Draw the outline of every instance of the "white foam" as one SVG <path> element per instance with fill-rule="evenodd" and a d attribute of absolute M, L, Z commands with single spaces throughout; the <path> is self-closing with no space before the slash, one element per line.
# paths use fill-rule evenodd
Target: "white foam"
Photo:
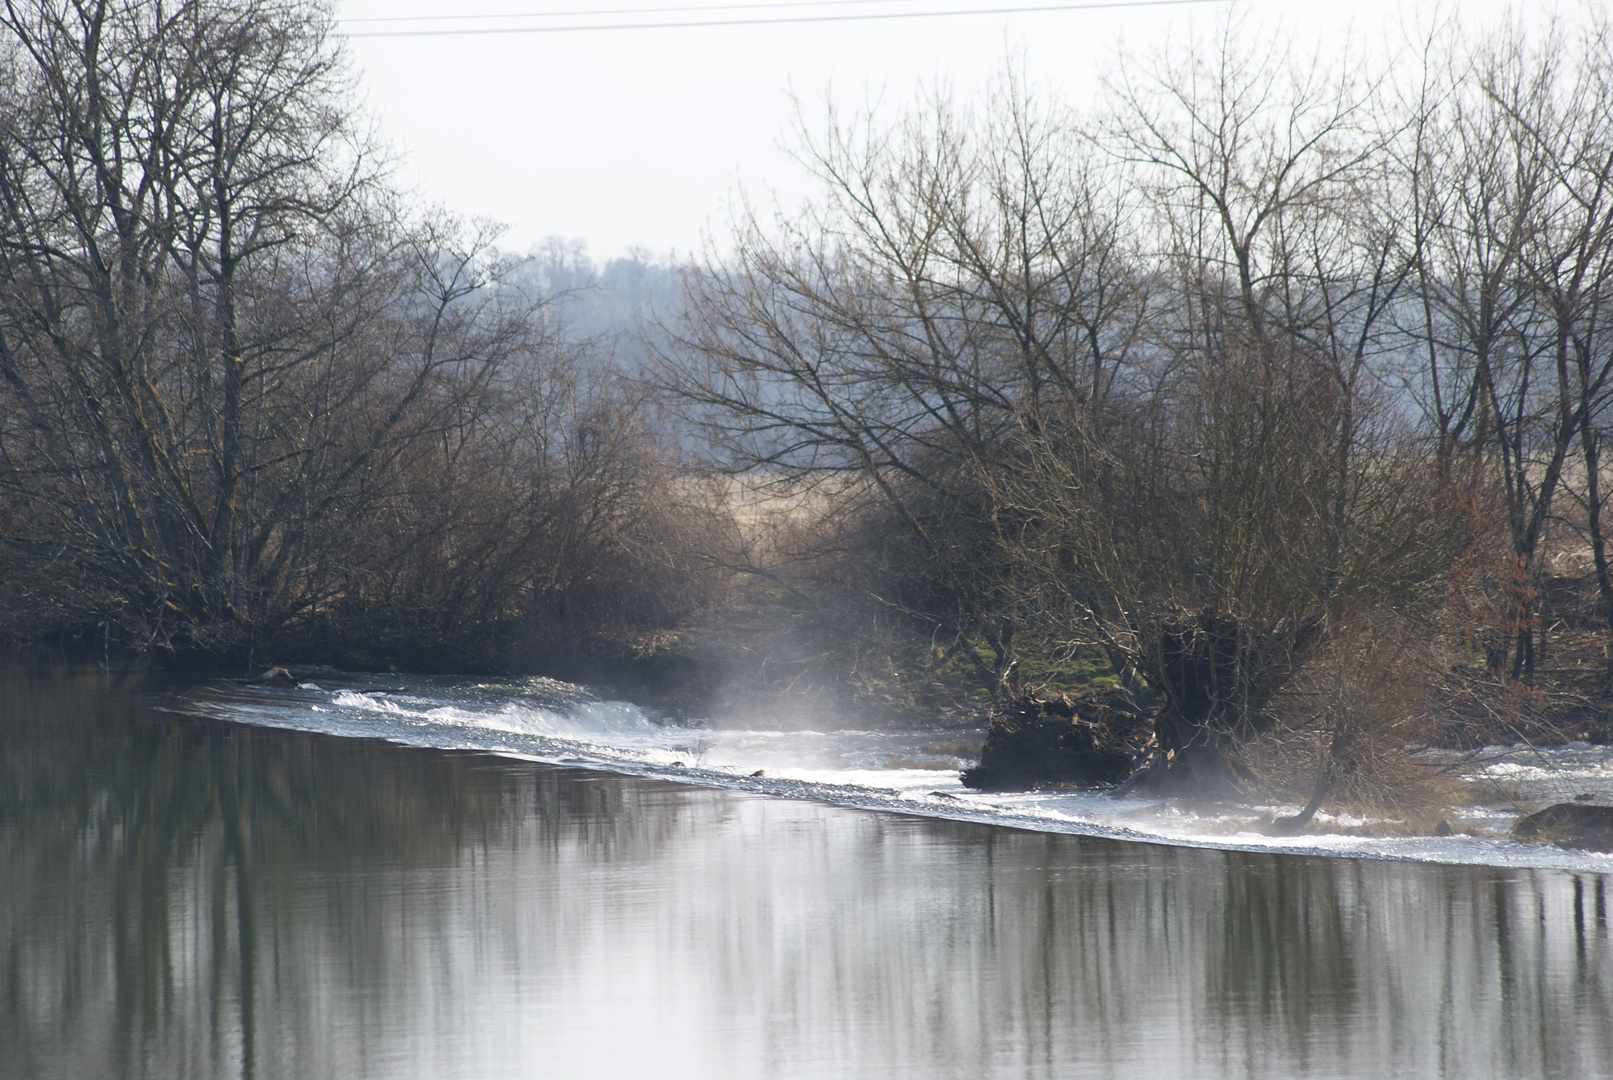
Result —
<path fill-rule="evenodd" d="M 1272 816 L 1293 813 L 1298 807 L 1199 809 L 1134 798 L 1117 801 L 1099 792 L 978 793 L 962 787 L 957 771 L 968 764 L 947 749 L 979 733 L 739 729 L 680 726 L 660 721 L 635 704 L 598 698 L 585 688 L 545 679 L 476 682 L 394 678 L 382 687 L 372 678 L 353 676 L 335 690 L 304 682 L 294 690 L 253 686 L 218 688 L 191 701 L 188 711 L 233 721 L 348 736 L 380 738 L 415 746 L 478 750 L 524 760 L 576 765 L 718 787 L 817 799 L 853 806 L 1128 840 L 1228 849 L 1479 864 L 1559 867 L 1613 873 L 1613 855 L 1563 851 L 1550 845 L 1517 843 L 1503 836 L 1518 813 L 1516 804 L 1470 807 L 1452 821 L 1483 836 L 1393 837 L 1316 832 L 1296 837 L 1266 837 L 1259 827 Z M 1473 758 L 1477 779 L 1555 801 L 1582 787 L 1613 793 L 1613 749 L 1582 744 L 1548 751 L 1524 747 L 1487 749 Z M 1367 832 L 1381 823 L 1354 817 L 1317 815 L 1319 826 Z"/>

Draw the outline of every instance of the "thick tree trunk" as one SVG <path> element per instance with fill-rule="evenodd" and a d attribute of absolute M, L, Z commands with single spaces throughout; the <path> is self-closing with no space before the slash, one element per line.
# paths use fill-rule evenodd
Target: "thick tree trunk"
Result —
<path fill-rule="evenodd" d="M 1264 632 L 1250 630 L 1231 614 L 1208 609 L 1195 615 L 1164 622 L 1157 629 L 1145 663 L 1147 679 L 1165 698 L 1154 719 L 1156 747 L 1151 759 L 1117 790 L 1183 798 L 1224 799 L 1248 797 L 1258 786 L 1258 780 L 1239 757 L 1240 739 L 1268 728 L 1272 721 L 1262 710 L 1298 667 L 1322 633 L 1320 619 Z"/>

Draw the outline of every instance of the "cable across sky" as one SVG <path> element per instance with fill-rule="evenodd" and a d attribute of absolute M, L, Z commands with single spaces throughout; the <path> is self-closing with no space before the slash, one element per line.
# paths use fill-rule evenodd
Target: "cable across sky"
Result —
<path fill-rule="evenodd" d="M 757 2 L 595 9 L 509 13 L 343 17 L 337 20 L 346 23 L 410 23 L 537 19 L 588 16 L 596 17 L 641 14 L 660 14 L 794 8 L 866 7 L 913 3 L 927 3 L 933 0 L 774 0 L 774 2 Z"/>
<path fill-rule="evenodd" d="M 976 8 L 789 15 L 778 17 L 750 17 L 552 25 L 378 30 L 354 30 L 345 35 L 350 38 L 387 38 L 508 35 L 675 29 L 941 18 L 952 17 L 1185 6 L 1224 5 L 1238 0 L 1094 0 L 1086 2 Z M 769 4 L 754 3 L 539 13 L 516 15 L 474 15 L 378 17 L 342 21 L 357 23 L 546 18 L 711 11 L 733 11 L 788 7 L 823 7 L 871 3 L 883 5 L 907 0 L 800 0 L 791 3 Z"/>

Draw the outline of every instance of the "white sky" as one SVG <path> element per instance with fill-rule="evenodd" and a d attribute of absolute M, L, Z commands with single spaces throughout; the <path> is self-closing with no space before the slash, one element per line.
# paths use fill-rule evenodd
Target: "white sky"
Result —
<path fill-rule="evenodd" d="M 456 214 L 488 216 L 510 227 L 502 246 L 519 251 L 548 236 L 585 240 L 595 259 L 613 258 L 635 245 L 658 255 L 696 251 L 705 233 L 726 234 L 727 210 L 740 184 L 756 199 L 798 204 L 810 188 L 784 151 L 793 113 L 791 90 L 811 105 L 828 93 L 848 107 L 875 97 L 898 106 L 941 81 L 960 96 L 974 94 L 1017 53 L 1031 78 L 1077 103 L 1094 96 L 1097 76 L 1124 45 L 1143 53 L 1196 27 L 1212 27 L 1230 3 L 1183 6 L 808 24 L 563 33 L 352 39 L 349 50 L 382 133 L 405 155 L 398 179 Z M 1351 33 L 1380 41 L 1408 20 L 1427 21 L 1433 5 L 1389 0 L 1236 0 L 1254 25 L 1283 25 L 1301 41 L 1326 44 Z M 466 28 L 489 23 L 379 23 L 348 21 L 385 16 L 496 14 L 736 3 L 740 0 L 406 0 L 343 0 L 337 9 L 344 30 Z M 887 0 L 879 7 L 860 1 L 833 8 L 781 7 L 777 14 L 1026 6 L 1060 0 Z M 1488 22 L 1503 9 L 1502 0 L 1445 0 L 1444 8 L 1464 24 Z M 620 16 L 615 21 L 724 18 L 708 13 Z M 571 22 L 613 21 L 589 15 Z"/>

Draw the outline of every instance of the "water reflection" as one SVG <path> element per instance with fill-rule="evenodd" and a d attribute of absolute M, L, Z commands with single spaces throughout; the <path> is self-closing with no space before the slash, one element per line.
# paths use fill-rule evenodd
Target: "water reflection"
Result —
<path fill-rule="evenodd" d="M 1605 876 L 1315 859 L 1130 845 L 848 810 L 472 756 L 162 716 L 88 672 L 0 682 L 0 1075 L 29 1077 L 884 1076 L 1613 1076 L 1613 953 Z"/>

